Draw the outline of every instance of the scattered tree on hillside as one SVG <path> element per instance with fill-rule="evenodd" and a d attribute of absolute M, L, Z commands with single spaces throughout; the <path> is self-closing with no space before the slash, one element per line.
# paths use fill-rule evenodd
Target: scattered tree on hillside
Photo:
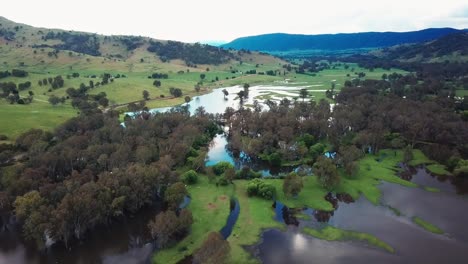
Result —
<path fill-rule="evenodd" d="M 145 89 L 142 93 L 143 97 L 145 100 L 149 100 L 150 99 L 150 95 L 148 91 L 146 90 Z"/>

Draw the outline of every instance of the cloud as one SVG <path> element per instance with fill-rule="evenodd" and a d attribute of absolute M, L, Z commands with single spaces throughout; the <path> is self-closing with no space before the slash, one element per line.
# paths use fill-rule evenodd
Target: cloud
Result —
<path fill-rule="evenodd" d="M 334 0 L 321 1 L 297 0 L 277 0 L 263 1 L 241 0 L 232 1 L 220 0 L 160 0 L 156 1 L 136 0 L 129 1 L 121 0 L 107 1 L 85 0 L 78 1 L 62 0 L 50 0 L 36 1 L 16 0 L 2 3 L 1 15 L 16 21 L 37 26 L 94 32 L 106 34 L 125 34 L 149 36 L 162 39 L 172 39 L 192 42 L 211 39 L 228 40 L 243 36 L 277 32 L 310 34 L 367 31 L 403 31 L 414 30 L 430 27 L 449 27 L 462 28 L 467 27 L 468 7 L 466 0 L 451 0 L 437 1 L 381 0 L 377 1 L 363 0 L 344 1 Z"/>

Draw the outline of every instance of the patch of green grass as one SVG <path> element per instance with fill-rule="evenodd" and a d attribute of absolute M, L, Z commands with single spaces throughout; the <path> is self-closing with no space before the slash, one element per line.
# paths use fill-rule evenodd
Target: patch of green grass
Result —
<path fill-rule="evenodd" d="M 395 251 L 390 245 L 376 237 L 370 234 L 353 231 L 345 230 L 337 228 L 330 226 L 326 226 L 325 228 L 318 230 L 306 227 L 302 231 L 307 234 L 323 240 L 332 241 L 336 241 L 357 240 L 362 241 L 374 246 L 381 248 L 393 254 Z"/>
<path fill-rule="evenodd" d="M 468 96 L 468 90 L 465 90 L 460 89 L 456 90 L 456 96 L 462 97 L 464 96 Z"/>
<path fill-rule="evenodd" d="M 192 211 L 194 221 L 189 235 L 173 247 L 156 252 L 152 259 L 154 263 L 176 263 L 188 255 L 192 254 L 196 249 L 200 247 L 209 232 L 214 231 L 220 231 L 225 224 L 230 211 L 229 207 L 230 203 L 230 195 L 232 195 L 234 190 L 232 186 L 223 187 L 214 185 L 209 183 L 207 177 L 201 176 L 198 183 L 187 187 L 192 199 L 188 207 Z M 181 252 L 181 248 L 186 250 Z"/>
<path fill-rule="evenodd" d="M 36 102 L 26 105 L 20 105 L 16 104 L 12 105 L 8 103 L 4 100 L 0 100 L 0 133 L 8 136 L 11 141 L 20 134 L 32 128 L 36 128 L 50 131 L 68 119 L 77 115 L 77 111 L 68 104 L 53 106 L 45 102 Z"/>
<path fill-rule="evenodd" d="M 307 221 L 311 220 L 311 216 L 303 213 L 298 213 L 294 215 L 296 216 L 295 217 L 298 219 L 302 220 Z"/>
<path fill-rule="evenodd" d="M 239 217 L 234 227 L 231 235 L 228 239 L 231 247 L 231 258 L 229 263 L 258 263 L 258 260 L 253 258 L 248 252 L 244 250 L 243 246 L 250 245 L 257 243 L 263 230 L 269 228 L 284 228 L 284 225 L 274 220 L 274 211 L 272 208 L 272 201 L 256 197 L 248 197 L 246 190 L 248 181 L 242 180 L 236 180 L 234 183 L 237 197 L 240 204 L 240 212 Z"/>
<path fill-rule="evenodd" d="M 447 171 L 445 166 L 441 164 L 429 164 L 431 165 L 427 165 L 426 168 L 427 169 L 432 173 L 436 174 L 437 175 L 450 175 L 452 174 L 448 171 Z"/>
<path fill-rule="evenodd" d="M 435 162 L 431 160 L 422 153 L 423 152 L 417 149 L 414 149 L 413 152 L 413 158 L 409 163 L 410 166 L 417 166 L 425 164 L 432 164 Z"/>
<path fill-rule="evenodd" d="M 339 186 L 334 190 L 338 193 L 349 193 L 354 199 L 358 199 L 361 194 L 362 194 L 370 201 L 374 204 L 379 204 L 381 196 L 381 192 L 377 186 L 382 181 L 399 184 L 408 187 L 416 187 L 416 184 L 404 180 L 395 175 L 396 169 L 396 164 L 402 160 L 402 151 L 386 150 L 382 150 L 376 155 L 366 154 L 359 162 L 359 171 L 355 177 L 347 177 L 342 170 L 339 171 L 341 175 L 341 181 Z"/>
<path fill-rule="evenodd" d="M 427 192 L 432 192 L 437 193 L 441 191 L 437 188 L 426 186 L 424 186 L 424 190 L 429 191 Z"/>
<path fill-rule="evenodd" d="M 307 207 L 312 208 L 317 210 L 332 211 L 333 207 L 329 202 L 324 199 L 328 191 L 321 187 L 319 184 L 316 176 L 308 176 L 303 178 L 303 184 L 304 186 L 300 193 L 295 197 L 287 197 L 283 192 L 282 186 L 284 181 L 280 179 L 272 179 L 267 182 L 272 184 L 276 187 L 276 191 L 277 195 L 276 199 L 284 203 L 287 207 L 294 208 L 300 208 Z"/>
<path fill-rule="evenodd" d="M 442 230 L 438 227 L 426 221 L 419 217 L 413 217 L 412 220 L 413 222 L 427 231 L 437 234 L 444 234 L 444 231 Z"/>

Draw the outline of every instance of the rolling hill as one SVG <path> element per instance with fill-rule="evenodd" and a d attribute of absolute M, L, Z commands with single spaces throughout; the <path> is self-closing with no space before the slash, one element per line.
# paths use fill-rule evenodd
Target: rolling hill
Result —
<path fill-rule="evenodd" d="M 431 28 L 423 30 L 408 32 L 375 32 L 353 33 L 306 35 L 288 34 L 278 33 L 238 38 L 233 41 L 221 46 L 226 48 L 255 50 L 272 53 L 294 51 L 296 52 L 308 50 L 336 51 L 345 50 L 388 47 L 408 43 L 419 43 L 433 40 L 452 33 L 461 32 L 461 30 L 450 28 Z"/>
<path fill-rule="evenodd" d="M 209 92 L 211 88 L 249 83 L 255 83 L 278 80 L 280 76 L 274 76 L 246 73 L 254 71 L 259 73 L 280 71 L 286 62 L 272 56 L 255 52 L 235 51 L 197 43 L 187 43 L 136 36 L 108 36 L 91 33 L 32 27 L 0 17 L 0 124 L 0 135 L 6 135 L 12 138 L 30 128 L 51 129 L 69 118 L 77 115 L 78 110 L 72 107 L 72 100 L 67 88 L 86 89 L 90 96 L 97 96 L 104 93 L 109 101 L 108 107 L 113 107 L 125 112 L 127 104 L 144 102 L 148 108 L 171 106 L 183 103 L 186 96 L 190 97 Z M 48 101 L 53 96 L 63 99 L 57 105 L 51 105 Z M 53 81 L 59 76 L 62 81 L 60 86 L 54 85 Z M 177 87 L 182 93 L 175 97 L 171 92 Z M 145 90 L 150 93 L 145 101 L 142 95 Z M 14 71 L 26 74 L 15 75 Z"/>

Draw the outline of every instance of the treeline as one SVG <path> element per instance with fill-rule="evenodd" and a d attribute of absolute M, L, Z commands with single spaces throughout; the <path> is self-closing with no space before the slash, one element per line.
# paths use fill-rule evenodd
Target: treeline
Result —
<path fill-rule="evenodd" d="M 348 85 L 338 94 L 333 112 L 331 112 L 329 103 L 325 100 L 293 103 L 285 98 L 278 104 L 271 101 L 266 102 L 270 111 L 261 111 L 259 104 L 254 104 L 253 110 L 244 108 L 238 111 L 228 108 L 222 118 L 230 128 L 228 148 L 238 157 L 242 151 L 252 159 L 268 161 L 272 165 L 279 166 L 301 164 L 313 165 L 326 149 L 324 142 L 330 142 L 329 150 L 338 152 L 339 158 L 349 170 L 350 175 L 355 169 L 354 158 L 347 161 L 346 157 L 359 157 L 359 153 L 377 153 L 380 149 L 389 148 L 401 149 L 407 146 L 420 149 L 430 158 L 444 164 L 453 169 L 460 165 L 459 161 L 468 159 L 468 146 L 465 141 L 468 136 L 468 115 L 468 98 L 460 99 L 441 93 L 437 96 L 431 96 L 430 84 L 413 81 L 414 85 L 404 85 L 405 89 L 401 91 L 392 87 L 388 80 L 375 81 L 367 80 L 355 85 Z"/>
<path fill-rule="evenodd" d="M 203 45 L 198 43 L 192 44 L 188 44 L 180 42 L 174 41 L 167 41 L 167 43 L 157 42 L 150 42 L 150 46 L 148 47 L 148 51 L 156 53 L 161 59 L 164 62 L 176 59 L 180 59 L 184 61 L 189 66 L 194 67 L 198 64 L 209 64 L 218 65 L 227 62 L 235 56 L 230 52 L 221 48 L 216 47 L 208 45 Z"/>
<path fill-rule="evenodd" d="M 15 148 L 26 151 L 25 162 L 18 168 L 15 177 L 3 178 L 0 187 L 0 196 L 3 204 L 14 206 L 16 215 L 23 224 L 24 235 L 28 239 L 35 240 L 40 246 L 44 245 L 46 237 L 67 243 L 75 239 L 82 239 L 94 226 L 111 223 L 116 217 L 133 214 L 144 206 L 155 203 L 163 196 L 168 208 L 176 208 L 184 194 L 180 187 L 177 168 L 187 166 L 197 169 L 203 168 L 206 152 L 205 147 L 218 130 L 212 118 L 201 109 L 192 117 L 186 109 L 182 108 L 168 113 L 152 115 L 146 112 L 133 119 L 126 119 L 124 127 L 120 125 L 117 112 L 109 111 L 105 114 L 96 109 L 84 112 L 79 116 L 69 120 L 56 129 L 54 133 L 33 129 L 19 136 L 15 143 Z M 191 214 L 183 213 L 176 218 L 181 219 L 173 229 L 168 228 L 158 232 L 158 222 L 165 223 L 165 219 L 173 220 L 173 215 L 168 212 L 164 219 L 156 219 L 151 228 L 153 234 L 163 244 L 183 234 L 191 223 Z"/>
<path fill-rule="evenodd" d="M 19 77 L 26 77 L 28 76 L 28 72 L 23 70 L 17 69 L 12 69 L 11 74 L 8 70 L 6 71 L 0 72 L 0 79 L 3 78 L 10 77 L 8 76 Z"/>

